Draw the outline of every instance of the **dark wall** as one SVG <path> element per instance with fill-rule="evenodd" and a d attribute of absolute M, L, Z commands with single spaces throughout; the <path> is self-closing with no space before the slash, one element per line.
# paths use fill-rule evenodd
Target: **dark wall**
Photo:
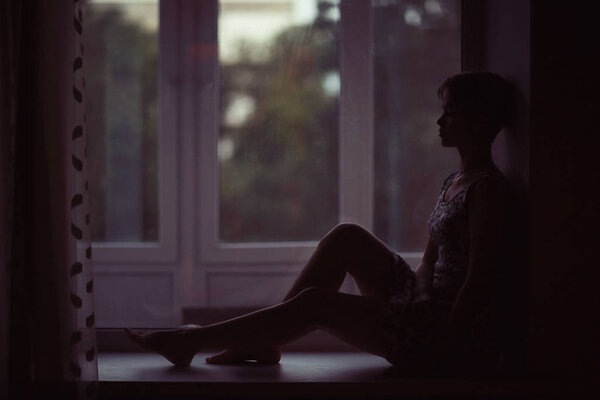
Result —
<path fill-rule="evenodd" d="M 494 158 L 515 188 L 527 213 L 524 241 L 527 247 L 523 268 L 526 276 L 526 333 L 525 338 L 526 370 L 532 375 L 547 376 L 579 382 L 593 382 L 600 377 L 599 345 L 600 341 L 600 264 L 594 250 L 600 237 L 597 229 L 600 225 L 596 193 L 599 182 L 598 151 L 598 123 L 595 117 L 600 109 L 598 83 L 598 45 L 594 12 L 590 3 L 578 2 L 503 0 L 462 1 L 465 11 L 465 69 L 488 69 L 499 73 L 515 83 L 518 92 L 517 123 L 501 132 L 494 146 Z"/>
<path fill-rule="evenodd" d="M 512 292 L 507 295 L 507 299 L 513 300 L 510 305 L 513 317 L 508 321 L 512 326 L 505 331 L 504 335 L 509 335 L 513 355 L 511 368 L 517 375 L 529 369 L 525 362 L 528 339 L 527 335 L 529 316 L 526 306 L 528 294 L 527 281 L 528 270 L 527 257 L 528 228 L 526 218 L 528 206 L 528 194 L 530 179 L 529 157 L 530 148 L 531 78 L 530 74 L 531 56 L 531 41 L 530 30 L 531 12 L 529 2 L 521 0 L 488 0 L 480 3 L 479 8 L 483 3 L 482 32 L 481 37 L 484 41 L 479 62 L 483 69 L 497 72 L 513 83 L 515 88 L 516 102 L 515 118 L 510 125 L 501 131 L 494 143 L 492 150 L 494 160 L 510 182 L 516 198 L 518 215 L 513 241 L 516 246 L 509 250 L 512 254 L 511 260 L 512 270 L 506 270 L 507 274 L 512 273 L 516 285 L 506 289 Z"/>
<path fill-rule="evenodd" d="M 521 0 L 488 0 L 485 30 L 484 36 L 487 42 L 483 56 L 486 69 L 497 72 L 512 82 L 516 89 L 516 113 L 514 122 L 499 134 L 493 146 L 493 156 L 499 167 L 511 182 L 521 202 L 525 202 L 529 181 L 529 162 L 530 88 L 531 82 L 529 69 L 531 58 L 530 18 L 531 18 L 529 2 Z"/>
<path fill-rule="evenodd" d="M 600 267 L 594 246 L 598 245 L 599 233 L 598 198 L 595 193 L 599 183 L 598 152 L 598 124 L 596 116 L 600 108 L 598 85 L 598 60 L 597 22 L 592 2 L 565 3 L 545 1 L 531 1 L 531 101 L 529 215 L 530 244 L 529 257 L 529 291 L 530 326 L 528 346 L 531 366 L 535 372 L 592 382 L 600 376 L 598 349 L 600 334 L 600 287 Z"/>

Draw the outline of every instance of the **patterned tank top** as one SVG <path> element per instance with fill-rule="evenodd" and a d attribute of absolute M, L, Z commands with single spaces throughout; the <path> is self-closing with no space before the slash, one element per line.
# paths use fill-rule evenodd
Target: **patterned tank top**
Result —
<path fill-rule="evenodd" d="M 458 172 L 454 172 L 444 182 L 436 205 L 428 220 L 428 228 L 431 239 L 438 246 L 438 257 L 434 266 L 432 288 L 432 298 L 439 304 L 445 304 L 451 307 L 465 281 L 468 269 L 469 253 L 469 235 L 467 213 L 465 205 L 465 199 L 468 191 L 472 184 L 490 175 L 485 175 L 475 180 L 447 201 L 444 200 L 445 194 L 452 183 Z"/>

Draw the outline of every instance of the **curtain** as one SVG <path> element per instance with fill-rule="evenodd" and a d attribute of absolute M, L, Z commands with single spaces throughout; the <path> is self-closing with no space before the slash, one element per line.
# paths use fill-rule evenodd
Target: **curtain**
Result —
<path fill-rule="evenodd" d="M 2 318 L 3 334 L 0 338 L 0 372 L 8 383 L 0 394 L 16 399 L 56 394 L 63 398 L 95 398 L 97 390 L 97 354 L 95 336 L 93 285 L 86 173 L 87 155 L 84 105 L 85 97 L 82 0 L 27 1 L 7 0 L 2 2 L 1 31 L 1 128 L 0 175 L 2 179 L 0 227 L 2 236 L 1 276 Z"/>

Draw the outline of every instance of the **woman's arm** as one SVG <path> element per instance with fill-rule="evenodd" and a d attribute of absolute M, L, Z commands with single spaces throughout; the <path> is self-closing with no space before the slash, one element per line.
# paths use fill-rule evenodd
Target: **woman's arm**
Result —
<path fill-rule="evenodd" d="M 505 245 L 510 234 L 509 230 L 511 214 L 510 209 L 510 200 L 508 188 L 501 182 L 490 180 L 483 180 L 473 185 L 469 193 L 467 206 L 469 234 L 469 262 L 466 280 L 458 295 L 449 318 L 447 328 L 446 345 L 460 344 L 462 338 L 469 337 L 468 333 L 476 328 L 476 318 L 482 307 L 492 293 L 493 286 L 498 280 L 501 273 L 503 254 L 506 250 Z"/>
<path fill-rule="evenodd" d="M 431 299 L 431 291 L 433 275 L 433 268 L 438 256 L 438 249 L 434 242 L 429 238 L 421 263 L 417 268 L 415 272 L 416 276 L 413 302 L 417 302 L 426 301 Z"/>

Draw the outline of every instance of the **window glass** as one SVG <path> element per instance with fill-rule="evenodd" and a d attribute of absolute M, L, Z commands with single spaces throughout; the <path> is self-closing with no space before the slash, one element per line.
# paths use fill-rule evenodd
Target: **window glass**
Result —
<path fill-rule="evenodd" d="M 86 107 L 88 136 L 89 184 L 92 236 L 92 241 L 125 241 L 129 242 L 158 241 L 159 232 L 157 136 L 158 132 L 157 63 L 158 41 L 158 0 L 131 0 L 127 1 L 103 0 L 87 0 L 85 7 L 85 53 Z"/>
<path fill-rule="evenodd" d="M 423 251 L 428 239 L 427 219 L 435 204 L 443 179 L 458 166 L 454 149 L 441 148 L 436 121 L 441 114 L 441 105 L 437 97 L 437 89 L 447 76 L 460 72 L 461 67 L 460 16 L 460 0 L 373 0 L 374 46 L 375 174 L 374 233 L 397 251 Z"/>
<path fill-rule="evenodd" d="M 338 60 L 339 10 L 336 1 L 298 0 L 258 1 L 223 0 L 219 2 L 220 131 L 218 151 L 220 170 L 220 240 L 224 242 L 269 242 L 318 240 L 338 221 L 338 114 L 340 79 Z"/>

